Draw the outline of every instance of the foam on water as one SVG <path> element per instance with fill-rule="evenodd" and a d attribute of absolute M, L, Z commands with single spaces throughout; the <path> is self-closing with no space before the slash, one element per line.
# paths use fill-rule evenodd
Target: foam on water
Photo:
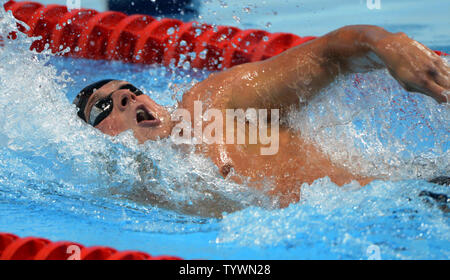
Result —
<path fill-rule="evenodd" d="M 109 137 L 82 122 L 76 115 L 76 109 L 67 98 L 68 84 L 74 83 L 70 76 L 78 73 L 72 69 L 57 71 L 49 51 L 40 55 L 27 50 L 31 40 L 20 33 L 18 39 L 13 41 L 7 39 L 0 55 L 3 63 L 0 69 L 2 98 L 0 102 L 0 118 L 2 147 L 29 157 L 38 158 L 54 168 L 48 171 L 54 176 L 35 171 L 34 176 L 44 180 L 54 179 L 70 185 L 79 192 L 103 192 L 117 196 L 121 196 L 152 205 L 157 205 L 193 214 L 210 215 L 217 216 L 224 212 L 234 211 L 252 203 L 256 200 L 263 201 L 264 197 L 249 189 L 222 178 L 211 161 L 190 151 L 182 154 L 170 139 L 138 145 L 131 132 L 127 131 L 117 137 Z M 136 84 L 150 82 L 144 90 L 160 79 L 171 80 L 170 73 L 175 76 L 175 72 L 155 67 L 140 68 L 137 66 L 130 69 L 140 71 L 140 78 L 146 77 L 146 80 L 134 79 L 133 75 L 126 77 Z M 4 16 L 2 22 L 2 35 L 13 28 L 14 24 L 10 16 Z M 159 96 L 168 92 L 149 92 L 158 101 Z M 70 88 L 72 96 L 83 87 L 76 89 Z M 194 79 L 190 75 L 183 79 Z M 94 65 L 88 65 L 93 69 L 97 70 Z M 109 63 L 113 66 L 121 63 Z M 120 66 L 114 70 L 120 71 Z M 58 174 L 60 170 L 64 175 Z M 112 75 L 117 76 L 117 72 Z"/>
<path fill-rule="evenodd" d="M 339 188 L 325 177 L 300 188 L 303 200 L 284 209 L 275 209 L 270 199 L 248 188 L 221 178 L 211 161 L 190 151 L 181 152 L 169 139 L 139 145 L 129 131 L 115 137 L 106 136 L 77 118 L 75 106 L 70 103 L 78 90 L 87 84 L 105 78 L 127 79 L 163 105 L 174 106 L 184 90 L 197 81 L 206 77 L 208 73 L 187 68 L 179 70 L 158 67 L 55 57 L 48 52 L 37 54 L 27 50 L 32 40 L 19 32 L 17 41 L 5 40 L 0 50 L 0 190 L 0 230 L 44 236 L 55 239 L 69 239 L 88 244 L 103 244 L 124 249 L 140 249 L 155 253 L 171 253 L 191 258 L 367 258 L 370 245 L 377 245 L 383 258 L 448 258 L 450 251 L 448 202 L 438 202 L 419 193 L 425 190 L 450 196 L 449 187 L 434 185 L 418 179 L 449 174 L 449 108 L 419 95 L 406 93 L 383 71 L 361 75 L 359 84 L 354 84 L 354 77 L 348 77 L 338 81 L 323 92 L 301 112 L 293 112 L 288 121 L 294 129 L 315 143 L 335 160 L 349 167 L 370 175 L 390 177 L 392 181 L 376 181 L 363 188 L 356 183 Z M 3 37 L 16 27 L 12 16 L 0 10 L 0 33 Z M 197 216 L 219 216 L 225 211 L 224 219 L 202 218 Z M 109 232 L 119 232 L 124 239 L 116 240 Z M 154 240 L 150 245 L 142 241 Z"/>
<path fill-rule="evenodd" d="M 303 198 L 300 203 L 291 205 L 287 208 L 274 211 L 269 211 L 251 207 L 236 213 L 226 215 L 221 223 L 221 230 L 216 240 L 217 243 L 235 244 L 248 247 L 282 247 L 296 252 L 295 257 L 300 258 L 346 258 L 367 259 L 372 255 L 367 250 L 372 246 L 377 246 L 382 258 L 411 259 L 448 258 L 449 254 L 450 227 L 448 212 L 444 213 L 436 205 L 430 206 L 430 202 L 418 194 L 425 189 L 449 194 L 448 188 L 418 181 L 387 182 L 376 181 L 363 188 L 356 188 L 350 185 L 341 188 L 330 182 L 328 178 L 322 178 L 310 185 L 304 184 L 301 193 Z"/>
<path fill-rule="evenodd" d="M 424 178 L 428 179 L 450 173 L 450 107 L 447 103 L 440 105 L 431 98 L 417 93 L 409 93 L 405 90 L 388 74 L 387 70 L 380 70 L 369 73 L 352 75 L 339 79 L 317 96 L 304 110 L 292 112 L 288 120 L 289 124 L 298 131 L 304 137 L 317 144 L 333 160 L 346 166 L 355 173 L 381 178 L 397 179 L 414 178 Z"/>

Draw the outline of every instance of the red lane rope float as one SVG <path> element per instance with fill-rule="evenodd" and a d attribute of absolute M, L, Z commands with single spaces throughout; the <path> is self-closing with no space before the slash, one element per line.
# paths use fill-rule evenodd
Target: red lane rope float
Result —
<path fill-rule="evenodd" d="M 15 17 L 30 26 L 28 30 L 23 26 L 19 24 L 19 30 L 30 36 L 42 36 L 33 43 L 31 49 L 41 52 L 48 43 L 53 53 L 60 52 L 70 46 L 70 51 L 64 55 L 94 59 L 120 60 L 126 62 L 151 64 L 156 63 L 162 63 L 166 65 L 188 62 L 195 68 L 206 68 L 210 70 L 217 70 L 231 67 L 238 64 L 266 59 L 276 55 L 292 47 L 315 38 L 310 36 L 302 37 L 287 33 L 271 33 L 261 30 L 241 30 L 235 27 L 225 26 L 215 26 L 193 22 L 184 22 L 174 19 L 163 19 L 159 20 L 147 15 L 134 15 L 128 16 L 122 13 L 109 11 L 100 13 L 90 9 L 79 9 L 68 11 L 66 6 L 56 5 L 43 6 L 42 4 L 28 1 L 24 2 L 8 1 L 4 6 L 6 10 L 11 11 Z M 10 34 L 13 39 L 15 34 Z"/>
<path fill-rule="evenodd" d="M 46 239 L 33 237 L 20 238 L 14 234 L 6 233 L 0 233 L 0 260 L 181 260 L 181 258 L 173 256 L 152 256 L 146 253 L 137 251 L 118 251 L 112 248 L 101 246 L 86 247 L 78 243 L 65 241 L 53 242 Z"/>

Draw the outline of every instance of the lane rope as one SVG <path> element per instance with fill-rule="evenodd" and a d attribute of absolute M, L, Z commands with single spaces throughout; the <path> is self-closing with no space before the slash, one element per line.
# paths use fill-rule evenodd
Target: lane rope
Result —
<path fill-rule="evenodd" d="M 244 63 L 264 60 L 275 56 L 288 49 L 317 38 L 313 36 L 302 37 L 289 33 L 270 33 L 266 31 L 254 29 L 244 30 L 230 26 L 217 26 L 196 22 L 185 22 L 175 19 L 165 18 L 158 20 L 148 15 L 137 14 L 128 16 L 124 13 L 112 11 L 101 12 L 91 9 L 82 9 L 68 10 L 66 6 L 53 4 L 45 6 L 37 2 L 25 1 L 21 2 L 9 1 L 3 5 L 7 11 L 11 11 L 15 17 L 29 26 L 28 30 L 18 23 L 19 30 L 30 36 L 41 36 L 42 38 L 34 41 L 30 48 L 40 52 L 48 45 L 54 54 L 70 48 L 64 55 L 91 59 L 118 60 L 125 62 L 149 64 L 160 63 L 166 66 L 181 66 L 188 61 L 191 67 L 201 69 L 220 70 Z M 13 31 L 7 38 L 15 39 L 16 35 Z M 439 51 L 434 51 L 440 55 L 448 55 Z"/>
<path fill-rule="evenodd" d="M 66 241 L 53 242 L 44 238 L 32 237 L 21 238 L 11 233 L 0 233 L 0 260 L 182 260 L 179 257 L 162 255 L 160 256 L 153 256 L 143 252 L 137 251 L 119 251 L 110 247 L 100 246 L 86 247 L 78 243 Z"/>

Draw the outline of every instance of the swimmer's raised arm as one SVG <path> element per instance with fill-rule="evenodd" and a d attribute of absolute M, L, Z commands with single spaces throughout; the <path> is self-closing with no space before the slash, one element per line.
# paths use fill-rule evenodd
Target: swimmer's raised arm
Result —
<path fill-rule="evenodd" d="M 355 72 L 363 72 L 378 68 L 387 67 L 392 76 L 397 79 L 406 90 L 420 92 L 430 96 L 439 102 L 448 102 L 450 87 L 450 67 L 434 52 L 423 45 L 409 38 L 403 33 L 391 33 L 380 27 L 364 25 L 357 25 L 343 27 L 316 39 L 288 50 L 277 56 L 264 61 L 240 65 L 223 72 L 213 75 L 192 89 L 201 95 L 213 91 L 225 98 L 221 98 L 224 105 L 229 108 L 276 108 L 283 109 L 295 105 L 300 105 L 302 101 L 306 101 L 332 82 L 340 74 Z"/>

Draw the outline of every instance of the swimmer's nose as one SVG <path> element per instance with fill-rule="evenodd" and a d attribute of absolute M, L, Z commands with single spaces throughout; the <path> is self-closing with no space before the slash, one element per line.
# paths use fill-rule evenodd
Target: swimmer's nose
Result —
<path fill-rule="evenodd" d="M 129 106 L 131 102 L 135 102 L 136 100 L 136 98 L 134 94 L 130 92 L 122 92 L 118 97 L 119 100 L 118 105 L 119 109 L 124 110 Z"/>

